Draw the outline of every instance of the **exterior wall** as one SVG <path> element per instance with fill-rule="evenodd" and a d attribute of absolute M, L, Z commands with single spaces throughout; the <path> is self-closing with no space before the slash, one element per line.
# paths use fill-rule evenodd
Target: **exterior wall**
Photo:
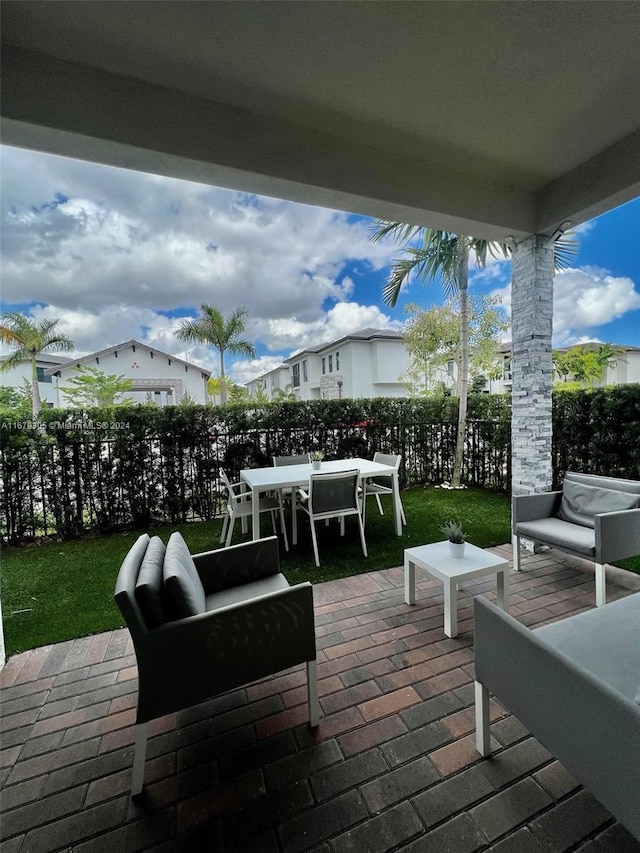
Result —
<path fill-rule="evenodd" d="M 636 383 L 640 382 L 640 351 L 628 351 L 618 359 L 616 366 L 606 368 L 604 378 L 599 382 L 595 383 L 596 387 L 607 385 L 631 383 Z"/>
<path fill-rule="evenodd" d="M 271 398 L 275 389 L 280 389 L 285 390 L 287 385 L 292 383 L 291 369 L 287 366 L 281 366 L 247 383 L 246 387 L 251 397 L 256 396 L 260 388 Z"/>
<path fill-rule="evenodd" d="M 32 378 L 32 369 L 30 363 L 23 363 L 15 368 L 6 372 L 0 373 L 0 385 L 21 390 L 26 379 L 31 386 Z M 47 406 L 52 407 L 57 405 L 57 393 L 55 384 L 55 380 L 52 376 L 48 376 L 44 372 L 42 381 L 38 382 L 40 395 L 43 406 Z M 46 361 L 38 359 L 37 364 L 44 371 L 54 366 L 55 362 Z"/>
<path fill-rule="evenodd" d="M 187 365 L 170 356 L 151 352 L 144 347 L 130 345 L 109 353 L 80 363 L 100 370 L 107 374 L 117 374 L 133 379 L 135 384 L 150 386 L 151 390 L 142 389 L 129 391 L 124 396 L 141 403 L 146 402 L 149 392 L 160 405 L 179 404 L 186 392 L 197 403 L 207 403 L 206 387 L 207 380 L 201 368 L 195 365 Z M 56 406 L 64 407 L 68 404 L 62 389 L 75 374 L 75 368 L 79 362 L 69 362 L 60 372 L 61 376 L 54 376 L 54 386 L 58 391 Z"/>

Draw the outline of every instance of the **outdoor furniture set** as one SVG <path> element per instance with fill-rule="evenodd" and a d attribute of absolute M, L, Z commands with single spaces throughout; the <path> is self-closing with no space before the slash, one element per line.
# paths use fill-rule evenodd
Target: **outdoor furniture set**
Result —
<path fill-rule="evenodd" d="M 125 558 L 118 576 L 115 598 L 133 637 L 139 680 L 132 795 L 142 791 L 148 721 L 298 664 L 307 663 L 309 726 L 318 726 L 316 647 L 312 586 L 308 581 L 291 587 L 280 570 L 277 538 L 259 539 L 259 511 L 281 512 L 282 502 L 260 508 L 261 493 L 289 489 L 293 504 L 298 487 L 307 484 L 310 522 L 336 514 L 336 507 L 325 510 L 335 482 L 343 496 L 336 502 L 356 508 L 365 555 L 367 551 L 357 489 L 366 500 L 366 476 L 385 474 L 394 498 L 395 522 L 401 533 L 402 516 L 397 485 L 397 467 L 368 459 L 325 463 L 328 472 L 315 476 L 306 462 L 242 471 L 242 480 L 250 489 L 254 541 L 192 556 L 180 534 L 174 532 L 166 547 L 158 537 L 140 536 Z M 463 558 L 453 557 L 443 542 L 405 550 L 405 602 L 414 605 L 416 566 L 441 579 L 444 584 L 444 633 L 453 638 L 457 633 L 457 587 L 463 581 L 496 573 L 498 607 L 479 595 L 474 598 L 476 729 L 476 747 L 483 757 L 490 753 L 489 700 L 490 691 L 640 840 L 640 593 L 530 631 L 508 614 L 509 590 L 508 561 L 467 543 Z M 578 555 L 595 557 L 598 605 L 604 605 L 604 560 L 640 553 L 640 482 L 568 473 L 561 492 L 513 498 L 514 570 L 519 570 L 520 535 Z M 236 515 L 226 516 L 230 534 Z"/>
<path fill-rule="evenodd" d="M 291 500 L 292 543 L 297 545 L 297 508 L 303 509 L 309 515 L 316 565 L 320 566 L 315 527 L 315 521 L 338 517 L 340 521 L 344 533 L 344 517 L 352 515 L 358 518 L 363 554 L 367 555 L 364 527 L 364 509 L 367 497 L 373 494 L 378 501 L 381 494 L 391 494 L 396 534 L 401 537 L 403 525 L 406 521 L 400 497 L 399 480 L 400 456 L 375 453 L 374 460 L 359 458 L 323 461 L 320 470 L 315 469 L 307 457 L 275 458 L 272 467 L 246 469 L 241 471 L 241 481 L 246 487 L 246 496 L 240 499 L 251 505 L 252 534 L 254 539 L 260 538 L 260 512 L 274 508 L 267 504 L 262 511 L 260 502 L 265 500 L 265 495 L 276 494 L 282 508 L 282 495 Z M 248 516 L 249 509 L 243 511 Z"/>

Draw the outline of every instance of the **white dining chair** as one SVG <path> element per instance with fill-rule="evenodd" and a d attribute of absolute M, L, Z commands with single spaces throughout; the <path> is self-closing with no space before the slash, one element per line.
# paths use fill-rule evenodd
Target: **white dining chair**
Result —
<path fill-rule="evenodd" d="M 384 476 L 377 476 L 366 479 L 363 482 L 362 508 L 363 524 L 366 518 L 366 499 L 370 496 L 374 496 L 376 500 L 380 514 L 385 515 L 380 498 L 381 495 L 394 495 L 396 487 L 398 490 L 398 500 L 401 514 L 402 524 L 406 526 L 406 518 L 400 497 L 398 480 L 389 475 Z M 373 461 L 394 467 L 398 472 L 402 456 L 400 455 L 375 452 Z"/>
<path fill-rule="evenodd" d="M 231 542 L 236 519 L 251 519 L 253 505 L 251 492 L 243 491 L 245 484 L 241 482 L 231 483 L 225 471 L 221 469 L 220 475 L 228 493 L 226 512 L 220 539 L 220 543 L 226 540 L 225 544 L 228 548 Z M 290 550 L 289 546 L 284 514 L 281 500 L 277 497 L 266 496 L 259 499 L 259 513 L 271 512 L 274 535 L 276 531 L 276 513 L 279 512 L 282 531 L 286 551 Z"/>

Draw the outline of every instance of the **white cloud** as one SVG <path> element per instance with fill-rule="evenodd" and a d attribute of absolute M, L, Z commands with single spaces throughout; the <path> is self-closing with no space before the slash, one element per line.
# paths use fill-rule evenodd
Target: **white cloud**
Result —
<path fill-rule="evenodd" d="M 304 323 L 322 318 L 326 301 L 337 303 L 351 298 L 354 282 L 342 274 L 347 261 L 370 271 L 383 268 L 394 253 L 393 247 L 371 243 L 367 223 L 339 212 L 272 199 L 251 197 L 232 191 L 3 147 L 0 151 L 3 167 L 3 300 L 10 304 L 38 301 L 74 311 L 78 309 L 99 314 L 116 304 L 133 310 L 195 308 L 202 302 L 214 303 L 225 313 L 245 304 L 258 329 L 269 331 L 266 321 L 293 318 Z"/>
<path fill-rule="evenodd" d="M 587 330 L 603 326 L 621 317 L 629 312 L 640 309 L 640 294 L 635 288 L 633 280 L 627 277 L 615 277 L 602 270 L 586 268 L 563 270 L 556 274 L 554 286 L 554 344 L 558 346 L 586 339 L 591 340 L 594 336 L 588 334 Z M 502 297 L 504 308 L 511 314 L 511 283 L 504 288 L 494 290 L 492 294 Z"/>

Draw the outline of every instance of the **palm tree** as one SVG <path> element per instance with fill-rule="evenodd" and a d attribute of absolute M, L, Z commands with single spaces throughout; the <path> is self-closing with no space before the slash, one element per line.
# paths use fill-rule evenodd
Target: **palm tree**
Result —
<path fill-rule="evenodd" d="M 201 316 L 196 320 L 184 320 L 175 334 L 179 340 L 202 344 L 215 347 L 219 351 L 220 357 L 220 395 L 222 404 L 227 403 L 227 391 L 225 375 L 224 355 L 227 351 L 235 355 L 243 355 L 254 359 L 256 354 L 254 345 L 241 337 L 245 327 L 245 321 L 248 315 L 247 309 L 241 307 L 232 313 L 226 321 L 220 309 L 212 305 L 200 304 Z"/>
<path fill-rule="evenodd" d="M 377 230 L 372 237 L 374 243 L 391 236 L 396 242 L 404 242 L 406 257 L 396 261 L 383 292 L 384 301 L 391 306 L 395 306 L 403 283 L 414 275 L 420 283 L 428 283 L 440 279 L 446 297 L 458 295 L 460 303 L 461 349 L 459 408 L 458 426 L 452 485 L 457 488 L 461 483 L 467 411 L 469 372 L 468 346 L 469 338 L 468 285 L 470 253 L 474 252 L 477 265 L 484 268 L 488 254 L 498 258 L 500 254 L 509 257 L 509 246 L 505 243 L 491 242 L 486 240 L 429 228 L 380 219 Z M 568 259 L 575 251 L 575 241 L 562 239 L 556 243 L 555 262 L 556 269 L 566 266 Z"/>
<path fill-rule="evenodd" d="M 59 330 L 60 320 L 43 320 L 39 322 L 19 312 L 7 312 L 0 319 L 0 341 L 17 347 L 2 363 L 0 370 L 8 371 L 24 363 L 31 363 L 32 371 L 32 411 L 34 419 L 37 419 L 41 406 L 38 379 L 37 356 L 45 352 L 74 350 L 74 345 L 70 338 Z"/>

